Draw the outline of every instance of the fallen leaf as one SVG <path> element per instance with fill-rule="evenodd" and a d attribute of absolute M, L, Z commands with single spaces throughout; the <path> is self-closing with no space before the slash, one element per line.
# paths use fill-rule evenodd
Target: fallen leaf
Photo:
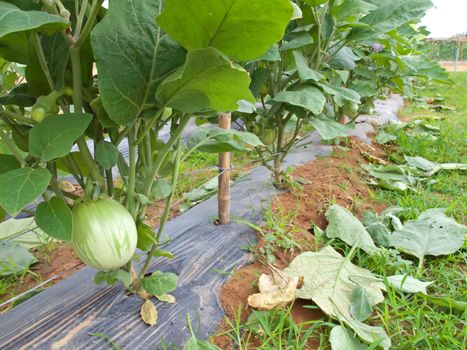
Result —
<path fill-rule="evenodd" d="M 162 294 L 164 295 L 156 296 L 156 297 L 159 301 L 171 304 L 175 304 L 176 303 L 176 299 L 173 295 L 167 294 Z"/>
<path fill-rule="evenodd" d="M 156 323 L 158 318 L 158 313 L 153 302 L 150 300 L 145 300 L 145 301 L 141 308 L 141 312 L 140 312 L 142 320 L 147 324 L 153 327 Z"/>
<path fill-rule="evenodd" d="M 248 297 L 248 303 L 250 307 L 260 310 L 271 310 L 277 308 L 283 308 L 295 300 L 295 295 L 300 278 L 298 277 L 280 277 L 280 278 L 263 274 L 260 277 L 258 282 L 260 293 L 253 294 Z"/>

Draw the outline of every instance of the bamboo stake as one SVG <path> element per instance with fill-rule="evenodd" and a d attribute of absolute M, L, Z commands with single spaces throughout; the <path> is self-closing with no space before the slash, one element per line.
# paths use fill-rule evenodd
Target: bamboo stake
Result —
<path fill-rule="evenodd" d="M 231 156 L 230 152 L 219 153 L 219 163 L 218 165 L 220 174 L 218 180 L 218 224 L 222 225 L 230 223 L 230 180 Z M 231 128 L 231 113 L 227 113 L 219 115 L 219 127 L 228 130 L 232 129 Z"/>

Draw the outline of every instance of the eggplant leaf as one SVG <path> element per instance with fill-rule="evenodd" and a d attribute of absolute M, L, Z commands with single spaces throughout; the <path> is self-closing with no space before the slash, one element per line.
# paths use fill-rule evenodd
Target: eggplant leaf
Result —
<path fill-rule="evenodd" d="M 180 69 L 164 80 L 157 93 L 157 98 L 162 105 L 174 108 L 183 112 L 188 113 L 211 111 L 234 111 L 238 109 L 240 100 L 245 100 L 251 102 L 256 102 L 249 89 L 250 81 L 248 73 L 241 67 L 233 64 L 227 58 L 214 48 L 194 49 L 188 53 L 185 66 Z"/>
<path fill-rule="evenodd" d="M 282 38 L 286 27 L 294 14 L 294 10 L 289 0 L 193 0 L 189 1 L 181 0 L 165 0 L 165 8 L 161 15 L 157 18 L 157 22 L 167 33 L 184 47 L 189 50 L 200 48 L 212 47 L 217 49 L 236 61 L 247 61 L 257 59 Z"/>

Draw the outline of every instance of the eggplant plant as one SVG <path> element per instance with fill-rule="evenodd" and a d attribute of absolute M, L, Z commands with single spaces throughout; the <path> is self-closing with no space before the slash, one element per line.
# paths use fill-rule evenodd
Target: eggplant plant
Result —
<path fill-rule="evenodd" d="M 33 212 L 38 226 L 53 238 L 69 242 L 84 262 L 100 270 L 96 275 L 96 283 L 121 281 L 129 290 L 145 298 L 165 295 L 176 288 L 177 275 L 157 271 L 148 276 L 148 267 L 153 257 L 173 257 L 161 248 L 165 241 L 163 233 L 177 184 L 182 153 L 182 133 L 192 116 L 238 110 L 239 104 L 256 101 L 249 89 L 250 76 L 240 63 L 256 60 L 283 37 L 285 29 L 294 14 L 290 0 L 190 0 L 143 0 L 111 1 L 108 11 L 102 5 L 104 0 L 49 0 L 33 1 L 9 0 L 0 2 L 0 63 L 24 68 L 23 80 L 15 79 L 15 86 L 1 85 L 4 93 L 0 100 L 0 205 L 10 217 Z M 256 136 L 246 133 L 224 132 L 222 151 L 229 151 L 239 144 L 262 145 Z M 165 200 L 166 204 L 156 232 L 144 223 L 148 206 L 154 200 Z M 147 256 L 138 272 L 132 265 L 136 247 Z M 74 191 L 62 182 L 64 174 L 72 175 L 83 192 Z M 160 139 L 162 128 L 169 126 L 171 136 L 165 141 Z M 128 143 L 128 159 L 124 158 L 119 146 Z M 211 138 L 214 145 L 220 132 Z M 145 302 L 144 311 L 153 310 Z M 29 204 L 40 202 L 35 209 Z"/>
<path fill-rule="evenodd" d="M 447 79 L 447 75 L 435 64 L 430 62 L 418 52 L 413 42 L 421 39 L 420 32 L 413 26 L 432 5 L 429 0 L 402 0 L 389 4 L 374 0 L 304 0 L 295 2 L 295 15 L 282 39 L 262 57 L 246 66 L 252 77 L 250 88 L 258 102 L 256 110 L 250 113 L 236 113 L 244 121 L 247 130 L 258 135 L 264 144 L 256 149 L 265 166 L 272 171 L 275 184 L 281 188 L 284 178 L 282 163 L 287 154 L 294 146 L 305 126 L 310 125 L 317 130 L 324 140 L 331 140 L 337 137 L 348 135 L 349 130 L 360 113 L 369 113 L 376 99 L 391 91 L 406 92 L 413 77 Z M 417 68 L 415 61 L 421 64 L 422 70 Z"/>

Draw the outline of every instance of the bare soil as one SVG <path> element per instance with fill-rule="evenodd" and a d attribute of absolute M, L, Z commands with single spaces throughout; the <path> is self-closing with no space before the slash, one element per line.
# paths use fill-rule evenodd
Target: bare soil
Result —
<path fill-rule="evenodd" d="M 439 62 L 441 66 L 445 68 L 446 70 L 450 72 L 454 72 L 455 68 L 455 62 L 447 61 L 442 61 L 444 62 Z M 461 62 L 460 61 L 457 65 L 457 71 L 460 72 L 466 72 L 467 70 L 467 62 L 465 61 Z"/>
<path fill-rule="evenodd" d="M 385 163 L 383 150 L 374 146 L 370 146 L 356 139 L 351 139 L 348 151 L 340 151 L 336 149 L 332 156 L 316 160 L 297 168 L 292 177 L 305 179 L 306 183 L 300 191 L 290 191 L 284 192 L 277 196 L 273 202 L 273 210 L 285 209 L 291 213 L 296 211 L 297 215 L 293 225 L 300 230 L 294 229 L 294 240 L 299 243 L 302 249 L 291 252 L 280 250 L 276 252 L 277 267 L 281 269 L 288 265 L 293 258 L 304 251 L 315 251 L 319 248 L 311 232 L 314 224 L 323 229 L 328 225 L 324 215 L 330 203 L 336 203 L 349 209 L 357 216 L 361 218 L 364 211 L 371 209 L 378 212 L 385 208 L 384 204 L 378 203 L 373 200 L 360 165 L 364 163 L 368 163 L 368 159 Z M 232 277 L 222 288 L 220 299 L 226 314 L 230 320 L 234 320 L 240 307 L 242 323 L 246 321 L 251 310 L 247 305 L 247 299 L 250 294 L 258 292 L 257 281 L 261 273 L 268 273 L 268 267 L 257 261 L 252 264 L 239 269 L 234 273 Z M 313 304 L 311 301 L 298 300 L 293 306 L 292 313 L 295 322 L 303 322 L 320 319 L 325 316 L 320 310 L 304 308 L 303 306 Z M 228 329 L 226 320 L 221 325 L 218 332 L 219 336 L 213 337 L 213 341 L 223 350 L 233 349 L 230 340 L 225 333 Z M 319 344 L 315 341 L 310 341 L 308 349 L 317 349 Z M 264 240 L 260 236 L 257 249 L 264 245 Z"/>

